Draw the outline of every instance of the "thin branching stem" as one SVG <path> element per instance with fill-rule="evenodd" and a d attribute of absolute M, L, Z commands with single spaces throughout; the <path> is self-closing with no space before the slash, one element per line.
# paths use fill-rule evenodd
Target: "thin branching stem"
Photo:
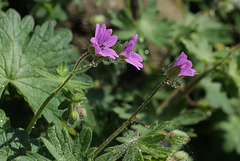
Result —
<path fill-rule="evenodd" d="M 29 133 L 30 133 L 32 129 L 42 113 L 42 112 L 46 106 L 52 99 L 54 96 L 58 94 L 61 90 L 75 74 L 81 70 L 79 70 L 77 69 L 79 65 L 82 61 L 84 59 L 91 54 L 89 53 L 85 53 L 84 55 L 80 56 L 74 67 L 72 71 L 63 83 L 60 85 L 53 91 L 51 93 L 45 100 L 40 107 L 33 117 L 26 130 L 28 134 Z M 92 67 L 89 64 L 88 68 Z M 86 67 L 85 69 L 87 69 Z"/>
<path fill-rule="evenodd" d="M 229 51 L 227 55 L 220 60 L 220 61 L 210 68 L 208 69 L 197 77 L 196 79 L 189 83 L 189 84 L 184 90 L 180 90 L 174 91 L 172 92 L 174 93 L 169 95 L 170 98 L 166 98 L 167 102 L 164 101 L 159 107 L 158 112 L 156 113 L 160 114 L 160 113 L 163 109 L 167 107 L 171 104 L 179 100 L 180 99 L 192 90 L 195 85 L 199 82 L 205 77 L 212 72 L 221 66 L 234 52 L 240 49 L 240 43 L 239 43 Z"/>
<path fill-rule="evenodd" d="M 166 80 L 166 79 L 160 83 L 156 88 L 143 103 L 143 104 L 139 106 L 137 110 L 132 114 L 130 118 L 121 125 L 114 133 L 101 144 L 91 156 L 90 158 L 93 159 L 98 153 L 102 151 L 102 149 L 108 145 L 119 133 L 123 131 L 123 129 L 124 129 L 132 122 L 136 121 L 136 117 L 139 112 L 147 105 L 152 98 L 157 92 L 164 84 L 164 83 Z"/>

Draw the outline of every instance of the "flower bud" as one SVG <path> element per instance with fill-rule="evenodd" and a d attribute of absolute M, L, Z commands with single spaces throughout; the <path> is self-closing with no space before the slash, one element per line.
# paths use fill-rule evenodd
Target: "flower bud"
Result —
<path fill-rule="evenodd" d="M 85 108 L 82 108 L 78 110 L 80 111 L 79 114 L 83 117 L 87 117 L 87 113 Z"/>
<path fill-rule="evenodd" d="M 66 77 L 69 73 L 69 69 L 66 62 L 64 60 L 57 68 L 56 70 L 59 76 L 64 77 Z"/>
<path fill-rule="evenodd" d="M 183 151 L 179 151 L 174 154 L 174 159 L 178 161 L 187 161 L 188 159 L 188 154 L 185 152 Z"/>
<path fill-rule="evenodd" d="M 171 143 L 174 144 L 185 144 L 189 142 L 190 140 L 190 139 L 187 134 L 182 131 L 178 130 L 173 130 L 175 131 L 170 132 L 169 137 Z"/>
<path fill-rule="evenodd" d="M 167 161 L 177 161 L 175 159 L 169 156 L 168 157 L 166 160 Z"/>
<path fill-rule="evenodd" d="M 68 121 L 69 124 L 73 124 L 79 119 L 79 115 L 77 111 L 74 110 L 70 113 Z"/>
<path fill-rule="evenodd" d="M 79 117 L 79 116 L 78 112 L 74 110 L 74 112 L 73 110 L 70 116 L 70 119 L 74 120 L 72 121 L 77 121 Z"/>

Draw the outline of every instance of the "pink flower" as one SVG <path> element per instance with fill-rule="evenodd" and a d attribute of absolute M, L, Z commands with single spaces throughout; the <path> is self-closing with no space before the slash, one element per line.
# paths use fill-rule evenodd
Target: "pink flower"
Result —
<path fill-rule="evenodd" d="M 105 57 L 110 57 L 114 59 L 116 59 L 116 57 L 119 57 L 116 52 L 112 49 L 110 49 L 117 41 L 117 36 L 111 36 L 112 32 L 112 29 L 106 29 L 106 25 L 104 23 L 100 28 L 100 25 L 98 24 L 96 24 L 95 37 L 93 37 L 89 40 L 93 43 L 93 47 L 95 48 L 95 53 Z"/>
<path fill-rule="evenodd" d="M 127 42 L 124 46 L 126 47 L 125 50 L 120 53 L 120 55 L 125 56 L 123 57 L 127 57 L 124 60 L 128 63 L 133 65 L 134 66 L 139 70 L 141 69 L 139 68 L 143 68 L 143 64 L 141 62 L 143 61 L 142 57 L 138 54 L 132 51 L 132 50 L 134 47 L 137 40 L 138 36 L 136 33 L 129 42 Z"/>
<path fill-rule="evenodd" d="M 187 55 L 183 52 L 182 52 L 177 59 L 173 66 L 174 67 L 179 66 L 181 67 L 180 72 L 178 75 L 179 76 L 193 76 L 197 74 L 195 70 L 191 68 L 193 67 L 191 66 L 193 66 L 191 61 L 189 60 L 187 60 Z"/>

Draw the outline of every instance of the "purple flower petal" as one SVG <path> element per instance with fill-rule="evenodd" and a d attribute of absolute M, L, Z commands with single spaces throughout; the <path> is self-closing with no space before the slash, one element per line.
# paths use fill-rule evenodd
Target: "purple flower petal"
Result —
<path fill-rule="evenodd" d="M 97 54 L 101 52 L 101 50 L 98 43 L 95 41 L 93 42 L 93 46 L 95 49 L 95 53 Z"/>
<path fill-rule="evenodd" d="M 137 40 L 138 36 L 136 33 L 129 42 L 124 45 L 127 48 L 122 52 L 119 54 L 122 55 L 127 58 L 123 59 L 128 63 L 133 65 L 134 66 L 139 70 L 141 69 L 139 68 L 143 68 L 143 64 L 141 62 L 143 61 L 142 57 L 138 54 L 132 51 L 132 50 L 134 47 Z"/>
<path fill-rule="evenodd" d="M 99 53 L 99 54 L 105 57 L 109 56 L 110 57 L 114 59 L 117 59 L 114 57 L 119 57 L 116 52 L 112 49 L 108 48 L 105 49 L 100 51 L 102 52 Z"/>
<path fill-rule="evenodd" d="M 129 42 L 124 45 L 128 50 L 132 50 L 134 47 L 137 40 L 138 36 L 136 33 L 132 38 L 133 39 L 129 40 Z"/>
<path fill-rule="evenodd" d="M 105 57 L 109 57 L 108 56 L 114 59 L 117 57 L 119 57 L 114 50 L 113 50 L 108 47 L 112 47 L 117 41 L 117 36 L 111 36 L 112 32 L 112 29 L 106 29 L 106 25 L 104 23 L 101 27 L 99 24 L 96 24 L 95 37 L 92 37 L 89 41 L 93 43 L 93 47 L 95 48 L 95 53 L 101 55 Z"/>
<path fill-rule="evenodd" d="M 104 43 L 103 41 L 103 45 L 106 47 L 112 47 L 117 41 L 117 36 L 114 35 L 114 36 L 109 37 Z"/>
<path fill-rule="evenodd" d="M 103 42 L 108 40 L 110 37 L 112 33 L 112 29 L 107 29 L 105 33 L 105 40 L 104 38 Z"/>
<path fill-rule="evenodd" d="M 100 27 L 100 25 L 98 24 L 96 24 L 95 34 L 95 38 L 97 38 L 99 33 Z"/>
<path fill-rule="evenodd" d="M 143 67 L 143 64 L 137 61 L 130 59 L 125 59 L 126 62 L 133 65 L 134 66 L 139 70 L 141 70 L 139 69 Z"/>
<path fill-rule="evenodd" d="M 167 147 L 168 146 L 166 142 L 167 141 L 162 141 L 161 144 L 165 147 Z"/>
<path fill-rule="evenodd" d="M 181 66 L 187 59 L 187 55 L 183 52 L 182 52 L 177 59 L 173 67 L 177 66 Z"/>
<path fill-rule="evenodd" d="M 193 76 L 197 74 L 195 70 L 191 68 L 193 67 L 191 66 L 193 66 L 191 61 L 189 60 L 187 60 L 187 55 L 183 52 L 182 52 L 177 59 L 173 66 L 174 67 L 179 66 L 181 67 L 180 74 L 179 72 L 178 76 Z"/>

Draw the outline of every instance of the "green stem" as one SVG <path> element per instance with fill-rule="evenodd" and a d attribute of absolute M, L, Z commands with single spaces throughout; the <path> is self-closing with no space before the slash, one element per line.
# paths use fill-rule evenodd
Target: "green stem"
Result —
<path fill-rule="evenodd" d="M 104 57 L 100 59 L 95 62 L 90 64 L 90 65 L 80 68 L 77 70 L 76 71 L 76 72 L 80 72 L 81 71 L 92 67 L 98 64 L 104 60 L 106 58 Z"/>
<path fill-rule="evenodd" d="M 208 9 L 199 13 L 195 16 L 194 17 L 191 21 L 191 22 L 187 24 L 189 25 L 185 27 L 181 33 L 182 34 L 180 34 L 174 39 L 173 40 L 172 44 L 177 44 L 179 43 L 181 38 L 187 36 L 185 35 L 189 35 L 191 33 L 192 29 L 193 26 L 196 25 L 196 24 L 201 17 L 209 15 L 209 13 L 210 13 L 216 10 L 222 6 L 219 5 L 215 3 L 217 2 L 213 2 Z M 173 49 L 173 47 L 170 47 L 167 52 L 167 54 L 165 54 L 162 58 L 161 63 L 160 61 L 159 66 L 162 66 L 164 61 L 166 61 L 164 60 L 170 56 Z"/>
<path fill-rule="evenodd" d="M 156 93 L 164 84 L 165 80 L 161 82 L 157 87 L 149 96 L 141 106 L 139 106 L 137 110 L 132 114 L 130 118 L 121 125 L 113 134 L 102 143 L 90 157 L 92 159 L 105 147 L 124 129 L 132 122 L 136 120 L 136 117 L 139 112 L 145 107 Z"/>
<path fill-rule="evenodd" d="M 26 130 L 28 134 L 29 133 L 30 133 L 32 129 L 42 113 L 42 112 L 46 106 L 51 100 L 54 96 L 58 94 L 58 93 L 68 82 L 77 72 L 78 71 L 77 69 L 82 60 L 87 57 L 87 56 L 91 54 L 89 53 L 85 53 L 87 54 L 82 55 L 78 60 L 75 65 L 73 70 L 72 71 L 63 83 L 59 86 L 53 91 L 51 93 L 42 104 L 35 115 L 34 116 L 28 126 Z"/>
<path fill-rule="evenodd" d="M 180 90 L 174 92 L 177 92 L 173 94 L 173 96 L 169 95 L 171 96 L 168 96 L 172 98 L 166 99 L 168 100 L 167 102 L 163 101 L 165 102 L 161 105 L 160 106 L 161 109 L 158 109 L 158 114 L 165 108 L 169 106 L 171 104 L 179 100 L 180 99 L 192 90 L 192 88 L 206 76 L 211 73 L 211 72 L 215 70 L 227 60 L 233 53 L 239 49 L 240 49 L 240 43 L 235 46 L 235 47 L 231 49 L 227 55 L 216 64 L 212 67 L 210 68 L 200 75 L 194 80 L 181 92 L 179 92 Z"/>
<path fill-rule="evenodd" d="M 193 81 L 193 83 L 192 81 L 181 94 L 182 95 L 184 95 L 188 93 L 199 81 L 210 73 L 215 70 L 225 62 L 232 54 L 233 53 L 240 48 L 240 43 L 238 44 L 233 48 L 232 48 L 226 56 L 223 59 L 222 58 L 220 62 L 216 64 L 211 68 L 207 70 Z"/>

